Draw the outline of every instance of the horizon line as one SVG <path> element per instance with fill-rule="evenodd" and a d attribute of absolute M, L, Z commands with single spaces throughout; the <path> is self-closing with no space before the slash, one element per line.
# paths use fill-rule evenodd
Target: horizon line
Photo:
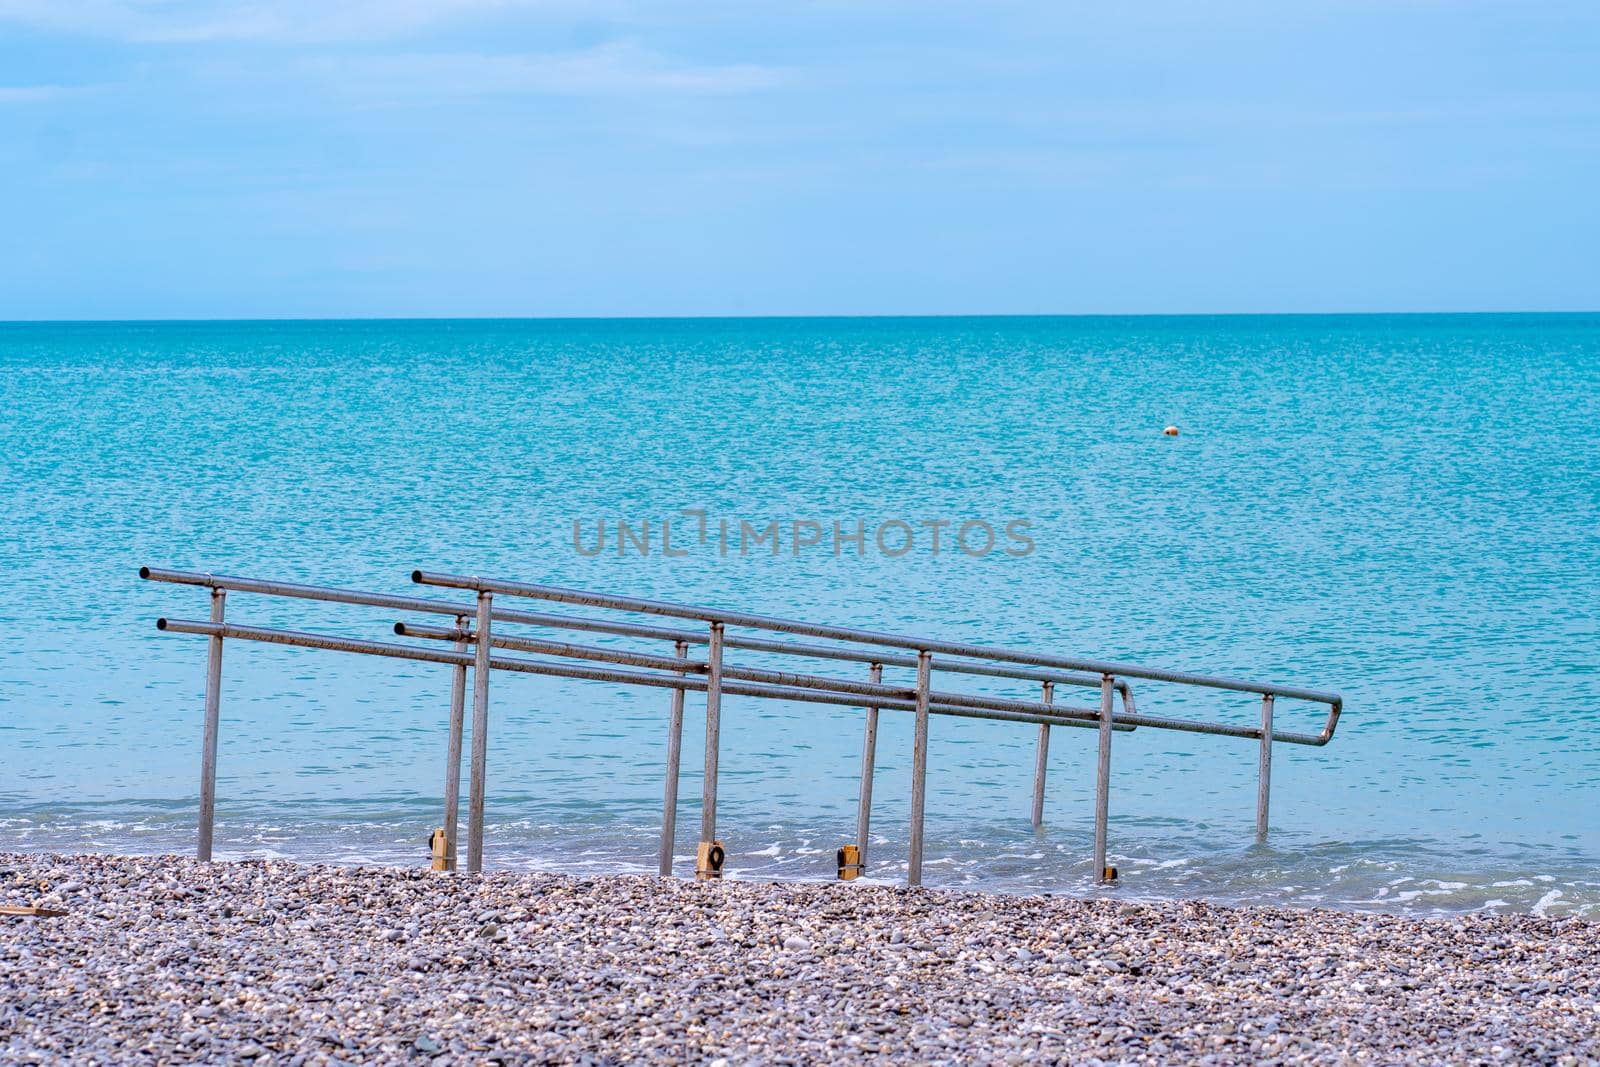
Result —
<path fill-rule="evenodd" d="M 1545 315 L 1576 316 L 1600 314 L 1600 308 L 1587 309 L 1531 310 L 1526 309 L 1472 310 L 1345 311 L 1107 312 L 852 313 L 789 314 L 785 313 L 716 314 L 521 315 L 377 315 L 277 316 L 26 318 L 0 319 L 0 326 L 61 325 L 289 323 L 470 322 L 563 322 L 666 321 L 670 322 L 782 320 L 858 321 L 924 319 L 1095 319 L 1425 317 Z"/>

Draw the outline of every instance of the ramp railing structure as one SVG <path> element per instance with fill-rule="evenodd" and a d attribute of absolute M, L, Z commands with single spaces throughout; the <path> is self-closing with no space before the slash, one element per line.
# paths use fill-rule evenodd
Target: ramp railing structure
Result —
<path fill-rule="evenodd" d="M 1331 740 L 1343 706 L 1338 693 L 1081 658 L 1003 649 L 509 581 L 415 570 L 413 583 L 473 593 L 471 604 L 197 572 L 140 568 L 144 579 L 208 588 L 212 605 L 208 620 L 158 619 L 159 630 L 208 637 L 198 854 L 204 860 L 212 857 L 223 642 L 234 639 L 439 664 L 453 667 L 445 772 L 442 867 L 455 870 L 467 674 L 473 682 L 467 829 L 467 870 L 482 871 L 491 673 L 499 671 L 668 689 L 670 698 L 659 870 L 664 877 L 672 872 L 685 692 L 704 693 L 706 735 L 697 876 L 720 876 L 724 851 L 716 835 L 722 697 L 746 697 L 864 708 L 865 720 L 853 875 L 866 868 L 879 712 L 904 711 L 914 714 L 908 885 L 921 884 L 930 718 L 946 716 L 1032 724 L 1038 728 L 1031 820 L 1041 823 L 1051 727 L 1093 728 L 1098 734 L 1093 868 L 1099 881 L 1116 877 L 1106 860 L 1112 734 L 1144 727 L 1256 740 L 1258 749 L 1257 835 L 1267 834 L 1272 744 L 1323 746 Z M 407 644 L 229 623 L 224 614 L 229 591 L 450 617 L 451 627 L 392 621 L 390 631 L 423 643 Z M 1141 713 L 1130 681 L 1151 681 L 1259 696 L 1259 726 L 1209 722 Z M 724 661 L 726 650 L 867 665 L 868 680 L 742 666 Z M 933 673 L 1028 681 L 1041 687 L 1039 700 L 1019 700 L 933 688 Z M 673 655 L 572 643 L 500 629 L 504 625 L 671 642 Z M 697 628 L 664 627 L 617 619 L 552 614 L 497 606 L 495 598 L 543 601 L 606 612 L 663 617 L 698 624 Z M 1284 732 L 1273 725 L 1277 698 L 1327 706 L 1320 733 Z M 1097 690 L 1098 704 L 1081 708 L 1055 702 L 1055 691 L 1062 686 Z M 884 684 L 884 667 L 915 669 L 914 685 Z M 820 645 L 727 632 L 729 628 L 838 642 Z M 704 646 L 704 656 L 689 657 L 690 647 Z"/>

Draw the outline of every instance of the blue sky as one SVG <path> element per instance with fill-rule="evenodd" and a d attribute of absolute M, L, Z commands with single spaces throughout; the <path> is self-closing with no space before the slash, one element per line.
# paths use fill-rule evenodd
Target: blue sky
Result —
<path fill-rule="evenodd" d="M 436 0 L 253 3 L 144 0 L 0 0 L 0 318 L 1021 313 L 1600 309 L 1600 5 L 1592 3 L 947 4 Z"/>

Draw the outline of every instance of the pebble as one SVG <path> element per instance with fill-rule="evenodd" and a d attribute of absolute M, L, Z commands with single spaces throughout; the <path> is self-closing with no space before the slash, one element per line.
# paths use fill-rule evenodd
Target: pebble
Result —
<path fill-rule="evenodd" d="M 334 867 L 271 861 L 204 864 L 181 858 L 0 854 L 0 902 L 62 906 L 62 918 L 0 918 L 0 1063 L 235 1063 L 313 1067 L 348 1065 L 669 1062 L 778 1065 L 830 1062 L 865 1053 L 904 1063 L 1311 1063 L 1600 1062 L 1600 925 L 1581 918 L 1475 914 L 1438 920 L 1380 914 L 1228 907 L 1195 901 L 1148 903 L 905 889 L 858 883 L 785 884 L 532 874 L 436 875 L 414 869 Z"/>

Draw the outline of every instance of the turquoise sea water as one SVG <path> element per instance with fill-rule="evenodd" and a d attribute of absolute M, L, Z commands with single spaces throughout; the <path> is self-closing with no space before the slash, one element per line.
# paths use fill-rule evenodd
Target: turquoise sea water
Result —
<path fill-rule="evenodd" d="M 468 572 L 1336 689 L 1347 699 L 1339 734 L 1327 749 L 1276 748 L 1271 844 L 1253 844 L 1254 742 L 1146 731 L 1116 738 L 1110 850 L 1124 877 L 1114 893 L 1420 910 L 1600 911 L 1600 316 L 1436 316 L 0 325 L 0 849 L 191 850 L 196 803 L 205 641 L 155 632 L 155 616 L 205 617 L 203 591 L 138 581 L 141 563 L 414 593 L 412 567 Z M 218 854 L 425 863 L 425 834 L 439 820 L 448 670 L 233 642 L 224 659 Z M 489 864 L 581 870 L 653 870 L 668 701 L 663 692 L 495 675 L 490 739 Z M 1033 727 L 934 719 L 925 881 L 1023 890 L 1088 891 L 1094 734 L 1056 730 L 1045 829 L 1028 825 Z M 724 713 L 720 831 L 740 876 L 827 877 L 834 848 L 853 834 L 860 711 L 730 699 Z M 828 535 L 815 547 L 720 554 L 674 524 L 684 557 L 661 556 L 658 523 L 688 507 L 731 522 L 816 521 Z M 904 869 L 911 723 L 885 713 L 875 814 L 877 875 Z M 386 639 L 394 615 L 233 595 L 229 618 Z M 1252 722 L 1253 700 L 1145 685 L 1140 710 Z M 949 547 L 955 526 L 1025 520 L 1033 552 L 972 557 Z M 579 554 L 571 532 L 618 520 L 654 523 L 652 552 Z M 689 698 L 679 852 L 688 856 L 698 823 L 701 705 Z M 893 519 L 915 525 L 920 542 L 894 559 L 877 552 L 870 533 Z M 867 554 L 830 551 L 833 521 L 868 527 Z M 1282 702 L 1280 725 L 1316 730 L 1317 708 Z M 940 554 L 929 551 L 924 520 L 951 520 Z"/>

